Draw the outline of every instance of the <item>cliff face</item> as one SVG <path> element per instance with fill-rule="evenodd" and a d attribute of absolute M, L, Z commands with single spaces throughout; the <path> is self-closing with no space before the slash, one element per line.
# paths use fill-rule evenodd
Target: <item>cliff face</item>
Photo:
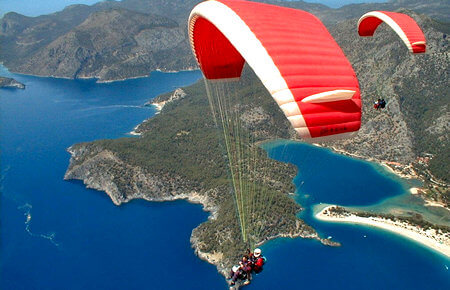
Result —
<path fill-rule="evenodd" d="M 194 187 L 178 176 L 155 175 L 141 167 L 128 164 L 119 158 L 111 151 L 94 144 L 85 146 L 77 146 L 68 149 L 72 156 L 69 168 L 63 179 L 76 179 L 83 180 L 86 186 L 93 189 L 104 191 L 110 196 L 115 205 L 119 205 L 132 199 L 139 198 L 145 199 L 151 201 L 166 201 L 184 198 L 187 198 L 186 187 L 194 191 Z M 206 201 L 204 206 L 208 207 Z M 90 156 L 86 158 L 86 153 Z"/>

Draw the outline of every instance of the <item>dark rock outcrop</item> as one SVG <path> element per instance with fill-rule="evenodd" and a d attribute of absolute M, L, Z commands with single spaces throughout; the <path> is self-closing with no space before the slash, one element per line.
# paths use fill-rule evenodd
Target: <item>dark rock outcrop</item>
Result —
<path fill-rule="evenodd" d="M 0 77 L 0 88 L 12 88 L 25 89 L 25 85 L 24 84 L 19 82 L 12 78 Z"/>

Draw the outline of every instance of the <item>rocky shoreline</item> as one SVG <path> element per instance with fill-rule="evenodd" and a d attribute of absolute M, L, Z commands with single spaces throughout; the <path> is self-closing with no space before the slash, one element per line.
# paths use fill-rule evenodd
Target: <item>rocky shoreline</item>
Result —
<path fill-rule="evenodd" d="M 71 155 L 70 164 L 63 179 L 75 179 L 82 180 L 86 187 L 106 192 L 116 206 L 134 199 L 142 199 L 153 202 L 159 202 L 183 199 L 191 203 L 201 204 L 204 211 L 209 213 L 208 220 L 193 229 L 190 240 L 192 248 L 199 258 L 211 264 L 215 265 L 219 273 L 226 277 L 230 267 L 241 253 L 222 251 L 220 247 L 211 247 L 211 243 L 219 244 L 224 240 L 229 239 L 230 230 L 216 231 L 223 226 L 224 212 L 234 211 L 226 207 L 235 206 L 227 200 L 230 196 L 222 193 L 228 189 L 219 187 L 207 188 L 198 185 L 182 176 L 172 174 L 131 164 L 112 150 L 105 148 L 101 142 L 84 143 L 73 145 L 67 149 Z M 289 193 L 294 189 L 287 186 L 280 198 L 288 200 L 287 206 L 293 207 L 292 217 L 286 213 L 279 213 L 279 215 L 287 215 L 271 222 L 266 231 L 256 242 L 256 247 L 277 238 L 303 238 L 314 239 L 327 246 L 340 246 L 340 244 L 329 239 L 324 239 L 311 227 L 295 216 L 302 208 L 294 202 Z M 171 93 L 160 96 L 148 102 L 147 106 L 157 106 L 160 112 L 164 108 L 163 115 L 175 107 L 171 106 L 166 111 L 165 106 L 170 103 L 177 104 L 184 101 L 189 101 L 187 89 L 178 89 Z M 153 117 L 136 126 L 133 133 L 141 135 L 134 140 L 140 140 L 147 137 L 157 117 Z M 289 184 L 297 172 L 289 165 L 272 161 L 274 168 L 281 170 L 288 170 L 284 175 L 283 183 Z M 211 235 L 218 238 L 210 240 Z M 282 224 L 277 224 L 282 220 L 286 221 Z M 181 136 L 177 132 L 176 137 Z M 232 239 L 236 237 L 234 232 Z"/>
<path fill-rule="evenodd" d="M 83 147 L 82 145 L 75 148 L 69 146 L 68 151 L 71 155 L 69 167 L 64 176 L 65 180 L 75 179 L 82 180 L 87 188 L 103 191 L 109 196 L 114 204 L 118 206 L 133 199 L 144 199 L 150 201 L 171 201 L 181 199 L 186 199 L 194 203 L 201 203 L 206 211 L 210 211 L 213 207 L 201 195 L 192 191 L 189 195 L 179 189 L 173 190 L 179 184 L 175 184 L 177 181 L 183 184 L 180 177 L 170 178 L 164 178 L 150 174 L 143 169 L 136 166 L 132 166 L 119 159 L 113 152 L 91 146 Z M 132 178 L 126 182 L 132 186 L 126 189 L 120 188 L 120 183 L 115 178 L 117 173 L 125 174 Z M 80 163 L 76 165 L 87 151 L 95 155 L 91 158 L 87 158 Z M 111 169 L 117 167 L 117 172 Z"/>
<path fill-rule="evenodd" d="M 185 185 L 189 182 L 181 182 L 181 179 L 177 181 L 184 184 L 176 191 L 171 190 L 174 186 L 173 182 L 166 178 L 149 174 L 141 168 L 128 165 L 124 161 L 119 159 L 113 152 L 99 148 L 93 148 L 93 145 L 87 144 L 83 144 L 69 147 L 68 151 L 71 155 L 69 167 L 64 177 L 65 180 L 74 179 L 82 180 L 87 188 L 103 191 L 109 196 L 114 204 L 118 206 L 134 199 L 142 199 L 153 202 L 158 202 L 171 201 L 183 199 L 191 203 L 201 204 L 204 211 L 209 212 L 208 220 L 216 220 L 219 213 L 220 205 L 215 200 L 210 197 L 215 194 L 201 190 L 191 190 Z M 196 255 L 201 259 L 216 266 L 219 273 L 226 277 L 230 266 L 224 254 L 220 252 L 206 252 L 201 250 L 204 243 L 201 239 L 202 228 L 198 227 L 193 229 L 190 241 Z M 329 239 L 323 239 L 311 228 L 305 225 L 301 220 L 297 220 L 295 224 L 295 228 L 288 232 L 281 231 L 276 234 L 266 237 L 255 246 L 259 246 L 271 240 L 278 238 L 295 238 L 299 237 L 317 240 L 323 244 L 329 246 L 340 246 L 340 244 Z M 133 191 L 125 194 L 119 190 L 120 185 L 116 184 L 114 180 L 116 174 L 122 175 L 126 172 L 133 172 L 133 178 L 128 181 Z M 109 169 L 117 166 L 123 169 L 122 174 Z M 142 184 L 145 179 L 146 183 Z"/>
<path fill-rule="evenodd" d="M 100 84 L 107 84 L 117 82 L 121 82 L 135 79 L 146 78 L 151 76 L 152 72 L 171 73 L 187 72 L 192 71 L 198 70 L 198 67 L 194 66 L 190 66 L 186 68 L 182 68 L 178 70 L 169 70 L 157 68 L 147 73 L 140 75 L 136 76 L 132 75 L 120 78 L 104 79 L 100 76 L 95 75 L 89 76 L 78 77 L 72 76 L 48 75 L 36 74 L 19 71 L 14 70 L 14 68 L 7 68 L 11 73 L 15 73 L 27 76 L 58 79 L 74 80 L 78 79 L 79 80 L 94 80 Z M 11 78 L 0 77 L 0 88 L 2 79 L 9 79 Z M 16 82 L 20 84 L 20 82 Z"/>
<path fill-rule="evenodd" d="M 21 89 L 25 89 L 25 85 L 12 78 L 2 77 L 0 77 L 0 88 L 10 88 Z"/>
<path fill-rule="evenodd" d="M 170 94 L 159 96 L 145 103 L 144 106 L 154 106 L 157 110 L 156 114 L 159 114 L 162 110 L 165 105 L 175 101 L 177 101 L 181 100 L 186 97 L 186 93 L 182 88 L 178 88 Z M 141 126 L 149 121 L 151 119 L 147 119 L 142 122 L 142 123 L 137 125 L 129 134 L 135 136 L 141 136 L 144 131 L 145 131 Z"/>

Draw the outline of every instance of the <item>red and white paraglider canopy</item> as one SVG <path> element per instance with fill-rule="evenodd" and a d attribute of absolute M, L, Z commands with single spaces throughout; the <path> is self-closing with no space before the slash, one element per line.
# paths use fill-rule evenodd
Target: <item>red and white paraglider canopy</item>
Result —
<path fill-rule="evenodd" d="M 351 65 L 338 45 L 318 18 L 304 11 L 260 3 L 236 0 L 211 0 L 199 4 L 192 10 L 189 20 L 189 33 L 192 48 L 205 78 L 211 80 L 239 78 L 245 61 L 252 68 L 273 97 L 300 136 L 304 138 L 316 138 L 339 134 L 347 136 L 359 129 L 361 122 L 361 105 L 358 81 Z"/>
<path fill-rule="evenodd" d="M 414 19 L 405 14 L 393 12 L 379 11 L 373 11 L 365 14 L 358 20 L 358 32 L 360 36 L 372 36 L 379 25 L 384 22 L 390 26 L 400 37 L 408 48 L 411 53 L 424 53 L 426 50 L 426 40 L 422 31 Z"/>

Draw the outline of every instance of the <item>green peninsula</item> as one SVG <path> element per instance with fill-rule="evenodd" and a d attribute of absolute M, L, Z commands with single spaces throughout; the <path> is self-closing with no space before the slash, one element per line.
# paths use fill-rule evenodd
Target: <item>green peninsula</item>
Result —
<path fill-rule="evenodd" d="M 219 135 L 212 117 L 203 81 L 183 89 L 183 95 L 178 89 L 175 94 L 184 96 L 176 98 L 171 94 L 158 98 L 161 102 L 170 99 L 174 100 L 165 104 L 160 114 L 144 122 L 135 130 L 142 135 L 137 138 L 125 138 L 77 144 L 69 148 L 72 158 L 65 179 L 81 179 L 89 187 L 106 192 L 117 205 L 135 198 L 141 198 L 151 201 L 161 201 L 185 199 L 195 203 L 201 203 L 207 211 L 211 212 L 210 218 L 194 230 L 191 237 L 191 243 L 198 256 L 217 266 L 218 270 L 224 275 L 249 245 L 242 240 L 233 197 L 227 171 L 227 165 L 220 147 Z M 254 203 L 257 208 L 252 212 L 263 213 L 253 217 L 249 227 L 253 233 L 253 246 L 277 237 L 301 237 L 317 239 L 326 244 L 339 245 L 331 241 L 320 238 L 314 229 L 297 217 L 301 208 L 289 194 L 295 190 L 291 181 L 297 172 L 293 166 L 270 159 L 262 149 L 258 149 L 267 157 L 259 161 L 262 167 L 269 169 L 262 177 L 271 180 L 261 191 L 270 192 L 272 199 L 268 201 Z M 285 117 L 253 74 L 249 69 L 243 79 L 244 84 L 238 92 L 241 102 L 233 105 L 239 106 L 244 120 L 256 138 L 261 141 L 276 138 L 288 138 L 293 134 Z"/>

